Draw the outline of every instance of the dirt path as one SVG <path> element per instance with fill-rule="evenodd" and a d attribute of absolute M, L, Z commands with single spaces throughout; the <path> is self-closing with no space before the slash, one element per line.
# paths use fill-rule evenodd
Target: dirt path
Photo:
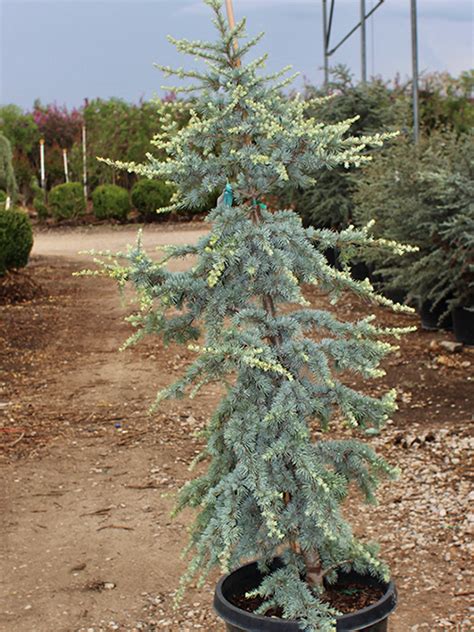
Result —
<path fill-rule="evenodd" d="M 129 238 L 126 230 L 110 232 L 117 241 L 104 243 L 106 232 L 58 234 L 38 235 L 30 274 L 43 288 L 35 300 L 0 306 L 0 356 L 2 360 L 0 379 L 0 486 L 0 632 L 158 631 L 179 632 L 188 630 L 223 631 L 210 608 L 215 575 L 201 590 L 192 589 L 179 611 L 172 611 L 171 599 L 185 565 L 178 556 L 186 540 L 187 514 L 173 521 L 169 517 L 174 492 L 189 475 L 187 465 L 201 444 L 192 434 L 204 426 L 219 394 L 212 387 L 192 401 L 170 402 L 152 417 L 146 413 L 157 390 L 178 375 L 190 359 L 189 351 L 152 340 L 119 354 L 117 349 L 131 331 L 123 321 L 128 306 L 121 306 L 114 286 L 99 278 L 76 279 L 70 274 L 84 264 L 72 253 L 82 239 L 88 248 L 121 248 Z M 400 410 L 386 433 L 377 440 L 380 450 L 406 472 L 402 484 L 382 487 L 381 506 L 373 510 L 351 506 L 359 532 L 381 540 L 383 555 L 390 561 L 400 590 L 400 606 L 391 624 L 391 632 L 469 630 L 470 569 L 468 544 L 472 522 L 468 522 L 466 467 L 470 446 L 468 432 L 473 395 L 469 384 L 474 356 L 468 350 L 450 356 L 438 344 L 447 335 L 418 333 L 388 365 L 386 383 L 401 386 Z M 154 243 L 185 242 L 201 231 L 182 230 L 165 235 L 150 230 L 149 237 Z M 347 301 L 340 309 L 356 316 L 367 308 Z M 386 322 L 408 318 L 382 314 Z M 317 294 L 308 295 L 313 304 L 322 301 Z"/>
<path fill-rule="evenodd" d="M 33 256 L 63 257 L 70 261 L 90 261 L 90 256 L 83 251 L 97 250 L 125 251 L 127 246 L 135 243 L 139 227 L 127 225 L 125 226 L 89 226 L 59 230 L 42 231 L 36 233 L 32 252 Z M 203 224 L 192 223 L 179 225 L 179 229 L 173 224 L 149 224 L 142 227 L 142 242 L 145 248 L 151 253 L 156 247 L 169 244 L 180 245 L 195 242 L 207 232 Z"/>

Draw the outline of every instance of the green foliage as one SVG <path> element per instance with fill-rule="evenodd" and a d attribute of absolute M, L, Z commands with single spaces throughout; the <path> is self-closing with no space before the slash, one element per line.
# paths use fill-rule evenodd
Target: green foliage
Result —
<path fill-rule="evenodd" d="M 2 210 L 4 209 L 6 204 L 7 196 L 6 192 L 0 189 L 0 210 Z"/>
<path fill-rule="evenodd" d="M 82 180 L 82 153 L 80 125 L 84 118 L 87 125 L 88 154 L 87 161 L 90 190 L 103 183 L 119 184 L 130 190 L 137 179 L 134 173 L 118 173 L 96 160 L 97 155 L 126 161 L 143 162 L 150 150 L 158 160 L 165 156 L 157 147 L 150 146 L 150 138 L 163 130 L 163 123 L 170 114 L 176 122 L 178 129 L 188 124 L 191 102 L 165 98 L 162 102 L 154 101 L 131 104 L 119 99 L 93 100 L 83 106 L 80 111 L 35 102 L 32 112 L 24 112 L 15 105 L 0 106 L 0 130 L 9 140 L 12 146 L 14 169 L 19 190 L 28 203 L 34 195 L 30 187 L 31 180 L 39 174 L 39 157 L 38 142 L 42 135 L 46 140 L 47 189 L 64 182 L 62 147 L 68 147 L 69 172 L 72 180 Z M 382 129 L 398 129 L 409 130 L 411 126 L 411 85 L 394 82 L 390 84 L 374 79 L 365 86 L 355 85 L 347 69 L 340 66 L 333 70 L 329 89 L 332 96 L 331 101 L 309 104 L 309 113 L 324 122 L 330 123 L 354 116 L 361 117 L 353 123 L 352 133 L 356 135 Z M 464 133 L 473 127 L 474 121 L 474 103 L 471 97 L 474 73 L 469 71 L 452 78 L 444 72 L 423 76 L 420 85 L 420 114 L 422 126 L 427 134 L 434 129 L 452 128 L 458 133 Z M 306 225 L 331 226 L 348 226 L 353 210 L 352 197 L 355 173 L 342 167 L 319 173 L 318 185 L 304 192 L 288 183 L 285 200 L 300 210 Z M 322 90 L 307 85 L 305 97 L 325 96 Z"/>
<path fill-rule="evenodd" d="M 65 219 L 76 219 L 85 213 L 86 207 L 84 197 L 83 188 L 81 184 L 77 182 L 69 182 L 54 187 L 50 192 L 48 201 L 50 210 L 53 217 L 58 220 Z"/>
<path fill-rule="evenodd" d="M 38 144 L 40 136 L 38 128 L 31 114 L 25 113 L 17 105 L 0 106 L 0 132 L 6 136 L 10 142 L 12 147 L 12 160 L 19 191 L 23 195 L 28 199 L 30 196 L 30 184 L 32 177 L 38 173 L 39 169 L 38 149 Z"/>
<path fill-rule="evenodd" d="M 0 189 L 3 189 L 13 199 L 15 199 L 17 192 L 17 185 L 12 163 L 12 158 L 11 145 L 7 138 L 2 134 L 0 132 Z"/>
<path fill-rule="evenodd" d="M 129 192 L 125 189 L 116 185 L 99 185 L 93 192 L 92 197 L 94 214 L 99 219 L 116 219 L 122 221 L 126 221 L 130 207 Z"/>
<path fill-rule="evenodd" d="M 197 509 L 189 549 L 193 554 L 183 586 L 197 575 L 203 578 L 212 567 L 233 568 L 244 559 L 258 557 L 262 564 L 281 554 L 285 567 L 269 573 L 257 592 L 265 598 L 265 606 L 280 606 L 284 617 L 298 619 L 305 632 L 333 632 L 337 613 L 320 599 L 324 578 L 335 580 L 335 569 L 350 569 L 387 579 L 388 568 L 377 556 L 377 546 L 356 539 L 341 509 L 353 483 L 371 503 L 380 477 L 395 471 L 357 436 L 378 433 L 395 407 L 395 393 L 370 396 L 343 382 L 348 371 L 360 374 L 364 381 L 384 374 L 378 364 L 393 348 L 386 337 L 398 336 L 406 330 L 387 330 L 376 325 L 371 317 L 346 323 L 324 309 L 311 309 L 302 292 L 303 283 L 315 284 L 335 301 L 347 289 L 375 303 L 391 304 L 373 292 L 369 282 L 353 280 L 345 267 L 341 272 L 328 266 L 322 252 L 334 245 L 351 257 L 361 248 L 378 246 L 366 229 L 337 231 L 304 228 L 299 217 L 289 210 L 268 211 L 262 200 L 267 196 L 284 193 L 288 183 L 303 190 L 313 186 L 322 169 L 368 164 L 367 148 L 381 145 L 386 135 L 349 136 L 350 120 L 326 125 L 307 115 L 308 102 L 286 99 L 281 91 L 290 81 L 282 72 L 269 77 L 259 75 L 266 56 L 244 64 L 245 55 L 262 37 L 246 39 L 244 20 L 230 32 L 218 0 L 206 0 L 213 9 L 219 36 L 216 42 L 171 40 L 179 50 L 208 62 L 204 71 L 162 70 L 194 81 L 182 90 L 197 92 L 188 126 L 179 130 L 170 118 L 152 143 L 164 159 L 149 156 L 144 164 L 109 161 L 105 163 L 139 175 L 172 182 L 176 189 L 170 209 L 198 208 L 215 189 L 223 192 L 208 217 L 210 231 L 194 246 L 167 246 L 163 260 L 156 262 L 145 254 L 140 242 L 125 255 L 104 256 L 102 272 L 136 289 L 140 305 L 129 321 L 138 329 L 131 343 L 150 333 L 185 344 L 197 355 L 182 377 L 159 394 L 157 404 L 165 398 L 191 396 L 214 381 L 224 386 L 224 395 L 205 431 L 207 445 L 200 459 L 207 461 L 207 469 L 181 489 L 177 511 L 187 506 Z M 193 254 L 194 267 L 183 272 L 170 272 L 167 261 Z M 326 438 L 341 424 L 353 430 L 351 438 L 344 440 Z M 289 312 L 288 303 L 300 307 Z"/>
<path fill-rule="evenodd" d="M 33 236 L 31 223 L 28 217 L 23 211 L 13 210 L 0 210 L 0 275 L 4 275 L 7 270 L 21 268 L 27 265 L 29 256 L 33 243 Z"/>
<path fill-rule="evenodd" d="M 28 154 L 35 149 L 40 137 L 39 131 L 32 114 L 24 113 L 21 108 L 15 105 L 5 105 L 0 107 L 0 130 L 9 140 L 13 148 L 20 150 L 23 154 Z"/>
<path fill-rule="evenodd" d="M 141 161 L 145 159 L 147 153 L 153 149 L 150 145 L 150 139 L 160 131 L 162 119 L 169 115 L 174 117 L 180 127 L 184 125 L 188 118 L 186 105 L 179 102 L 142 101 L 138 104 L 130 104 L 120 99 L 113 98 L 107 101 L 100 99 L 96 99 L 88 103 L 84 110 L 84 117 L 86 122 L 89 151 L 88 168 L 90 185 L 93 188 L 99 184 L 108 183 L 119 184 L 130 190 L 137 179 L 133 174 L 118 173 L 96 160 L 96 156 L 105 156 L 133 161 Z"/>
<path fill-rule="evenodd" d="M 146 221 L 151 221 L 159 219 L 160 215 L 156 213 L 158 209 L 169 206 L 174 191 L 171 186 L 163 181 L 142 178 L 136 182 L 132 189 L 131 196 L 132 204 L 139 213 L 141 218 Z"/>
<path fill-rule="evenodd" d="M 421 79 L 419 99 L 421 126 L 427 134 L 433 130 L 442 130 L 448 128 L 454 130 L 457 134 L 468 133 L 474 128 L 474 102 L 472 96 L 474 88 L 474 70 L 462 72 L 459 77 L 453 77 L 446 73 L 435 73 L 427 75 Z"/>
<path fill-rule="evenodd" d="M 328 85 L 329 99 L 324 98 L 325 92 L 306 85 L 306 99 L 319 99 L 308 107 L 308 115 L 328 124 L 347 119 L 354 119 L 350 133 L 356 135 L 382 130 L 394 130 L 403 113 L 403 107 L 399 101 L 393 99 L 391 90 L 388 85 L 377 79 L 365 84 L 354 84 L 352 76 L 344 66 L 337 66 L 331 72 L 331 80 Z M 306 226 L 312 225 L 317 227 L 344 228 L 351 224 L 354 208 L 352 197 L 356 186 L 357 173 L 343 164 L 334 168 L 322 171 L 318 174 L 317 181 L 313 186 L 293 191 L 287 201 L 297 210 Z"/>
<path fill-rule="evenodd" d="M 40 186 L 36 177 L 33 177 L 31 181 L 30 187 L 33 197 L 33 207 L 37 214 L 40 220 L 45 220 L 49 216 L 49 212 L 46 200 L 46 196 L 44 191 L 41 186 Z"/>
<path fill-rule="evenodd" d="M 388 257 L 378 259 L 379 268 L 392 287 L 404 287 L 422 302 L 429 300 L 435 305 L 446 299 L 453 305 L 459 304 L 469 306 L 474 304 L 473 268 L 474 260 L 474 146 L 471 135 L 457 135 L 454 131 L 436 132 L 422 139 L 418 149 L 407 139 L 402 139 L 384 152 L 364 172 L 355 199 L 357 205 L 356 216 L 360 225 L 375 219 L 374 231 L 379 236 L 408 243 L 418 247 L 418 251 L 398 260 Z"/>

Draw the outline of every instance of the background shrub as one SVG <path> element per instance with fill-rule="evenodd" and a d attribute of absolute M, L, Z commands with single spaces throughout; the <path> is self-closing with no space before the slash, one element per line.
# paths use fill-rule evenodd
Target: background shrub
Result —
<path fill-rule="evenodd" d="M 132 189 L 131 197 L 133 205 L 140 214 L 140 218 L 146 221 L 158 220 L 161 216 L 156 213 L 157 209 L 168 206 L 170 203 L 171 197 L 174 191 L 172 187 L 164 182 L 157 180 L 143 179 L 136 182 Z"/>
<path fill-rule="evenodd" d="M 92 196 L 94 215 L 99 219 L 116 219 L 122 221 L 126 220 L 130 207 L 129 195 L 127 190 L 117 185 L 109 185 L 105 184 L 97 187 L 93 192 Z"/>
<path fill-rule="evenodd" d="M 57 219 L 74 219 L 85 213 L 86 208 L 85 203 L 83 189 L 81 183 L 75 182 L 70 182 L 59 185 L 53 188 L 49 195 L 49 207 L 54 218 Z"/>
<path fill-rule="evenodd" d="M 6 204 L 7 196 L 6 192 L 1 189 L 0 190 L 0 210 L 4 209 Z"/>
<path fill-rule="evenodd" d="M 418 247 L 419 251 L 396 258 L 379 254 L 375 263 L 390 287 L 401 287 L 407 289 L 412 297 L 417 297 L 421 303 L 429 300 L 434 306 L 447 299 L 452 305 L 474 306 L 474 146 L 472 134 L 459 134 L 454 131 L 436 131 L 421 137 L 419 147 L 415 147 L 410 139 L 402 138 L 384 149 L 364 171 L 354 198 L 356 223 L 362 225 L 371 220 L 375 220 L 373 231 L 376 236 L 391 239 Z"/>
<path fill-rule="evenodd" d="M 26 213 L 18 210 L 0 210 L 0 276 L 10 269 L 17 269 L 26 266 L 33 243 L 33 236 L 31 223 Z"/>
<path fill-rule="evenodd" d="M 14 200 L 17 194 L 17 185 L 12 162 L 12 154 L 11 145 L 8 139 L 0 132 L 0 189 L 4 190 Z"/>
<path fill-rule="evenodd" d="M 32 177 L 30 185 L 33 197 L 32 204 L 33 202 L 33 207 L 37 214 L 40 220 L 45 220 L 49 215 L 48 208 L 46 202 L 46 198 L 44 190 L 40 186 L 36 177 Z"/>

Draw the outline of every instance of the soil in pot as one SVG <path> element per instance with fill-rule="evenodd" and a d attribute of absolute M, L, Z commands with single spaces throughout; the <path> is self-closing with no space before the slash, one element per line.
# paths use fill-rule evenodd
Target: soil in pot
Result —
<path fill-rule="evenodd" d="M 469 346 L 474 346 L 474 311 L 471 311 L 463 307 L 456 307 L 453 311 L 453 327 L 455 336 L 457 341 Z"/>
<path fill-rule="evenodd" d="M 373 604 L 380 600 L 385 591 L 379 586 L 368 586 L 357 581 L 353 581 L 343 585 L 335 585 L 327 587 L 325 592 L 321 600 L 327 603 L 332 607 L 344 614 L 356 612 Z M 229 599 L 237 607 L 248 612 L 254 612 L 262 605 L 263 601 L 262 597 L 249 598 L 244 595 L 238 594 Z M 265 614 L 265 616 L 282 618 L 282 610 L 275 608 L 271 608 Z"/>

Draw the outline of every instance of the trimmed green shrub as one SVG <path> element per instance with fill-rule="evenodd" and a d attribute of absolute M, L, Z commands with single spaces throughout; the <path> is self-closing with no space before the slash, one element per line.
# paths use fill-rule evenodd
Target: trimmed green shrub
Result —
<path fill-rule="evenodd" d="M 53 188 L 49 195 L 49 206 L 52 214 L 55 219 L 74 219 L 84 214 L 86 209 L 82 185 L 76 181 L 59 185 Z"/>
<path fill-rule="evenodd" d="M 148 221 L 158 220 L 160 216 L 156 213 L 157 209 L 168 206 L 170 203 L 171 197 L 174 191 L 172 187 L 164 182 L 159 180 L 141 179 L 136 182 L 132 189 L 131 195 L 132 203 L 140 215 L 141 219 Z"/>
<path fill-rule="evenodd" d="M 28 216 L 23 211 L 17 210 L 2 210 L 0 213 L 0 276 L 10 269 L 17 269 L 26 266 L 33 243 L 33 236 L 31 224 Z"/>
<path fill-rule="evenodd" d="M 92 197 L 94 213 L 97 219 L 116 219 L 124 222 L 130 209 L 130 203 L 128 191 L 121 186 L 104 184 L 97 187 L 93 192 Z"/>

